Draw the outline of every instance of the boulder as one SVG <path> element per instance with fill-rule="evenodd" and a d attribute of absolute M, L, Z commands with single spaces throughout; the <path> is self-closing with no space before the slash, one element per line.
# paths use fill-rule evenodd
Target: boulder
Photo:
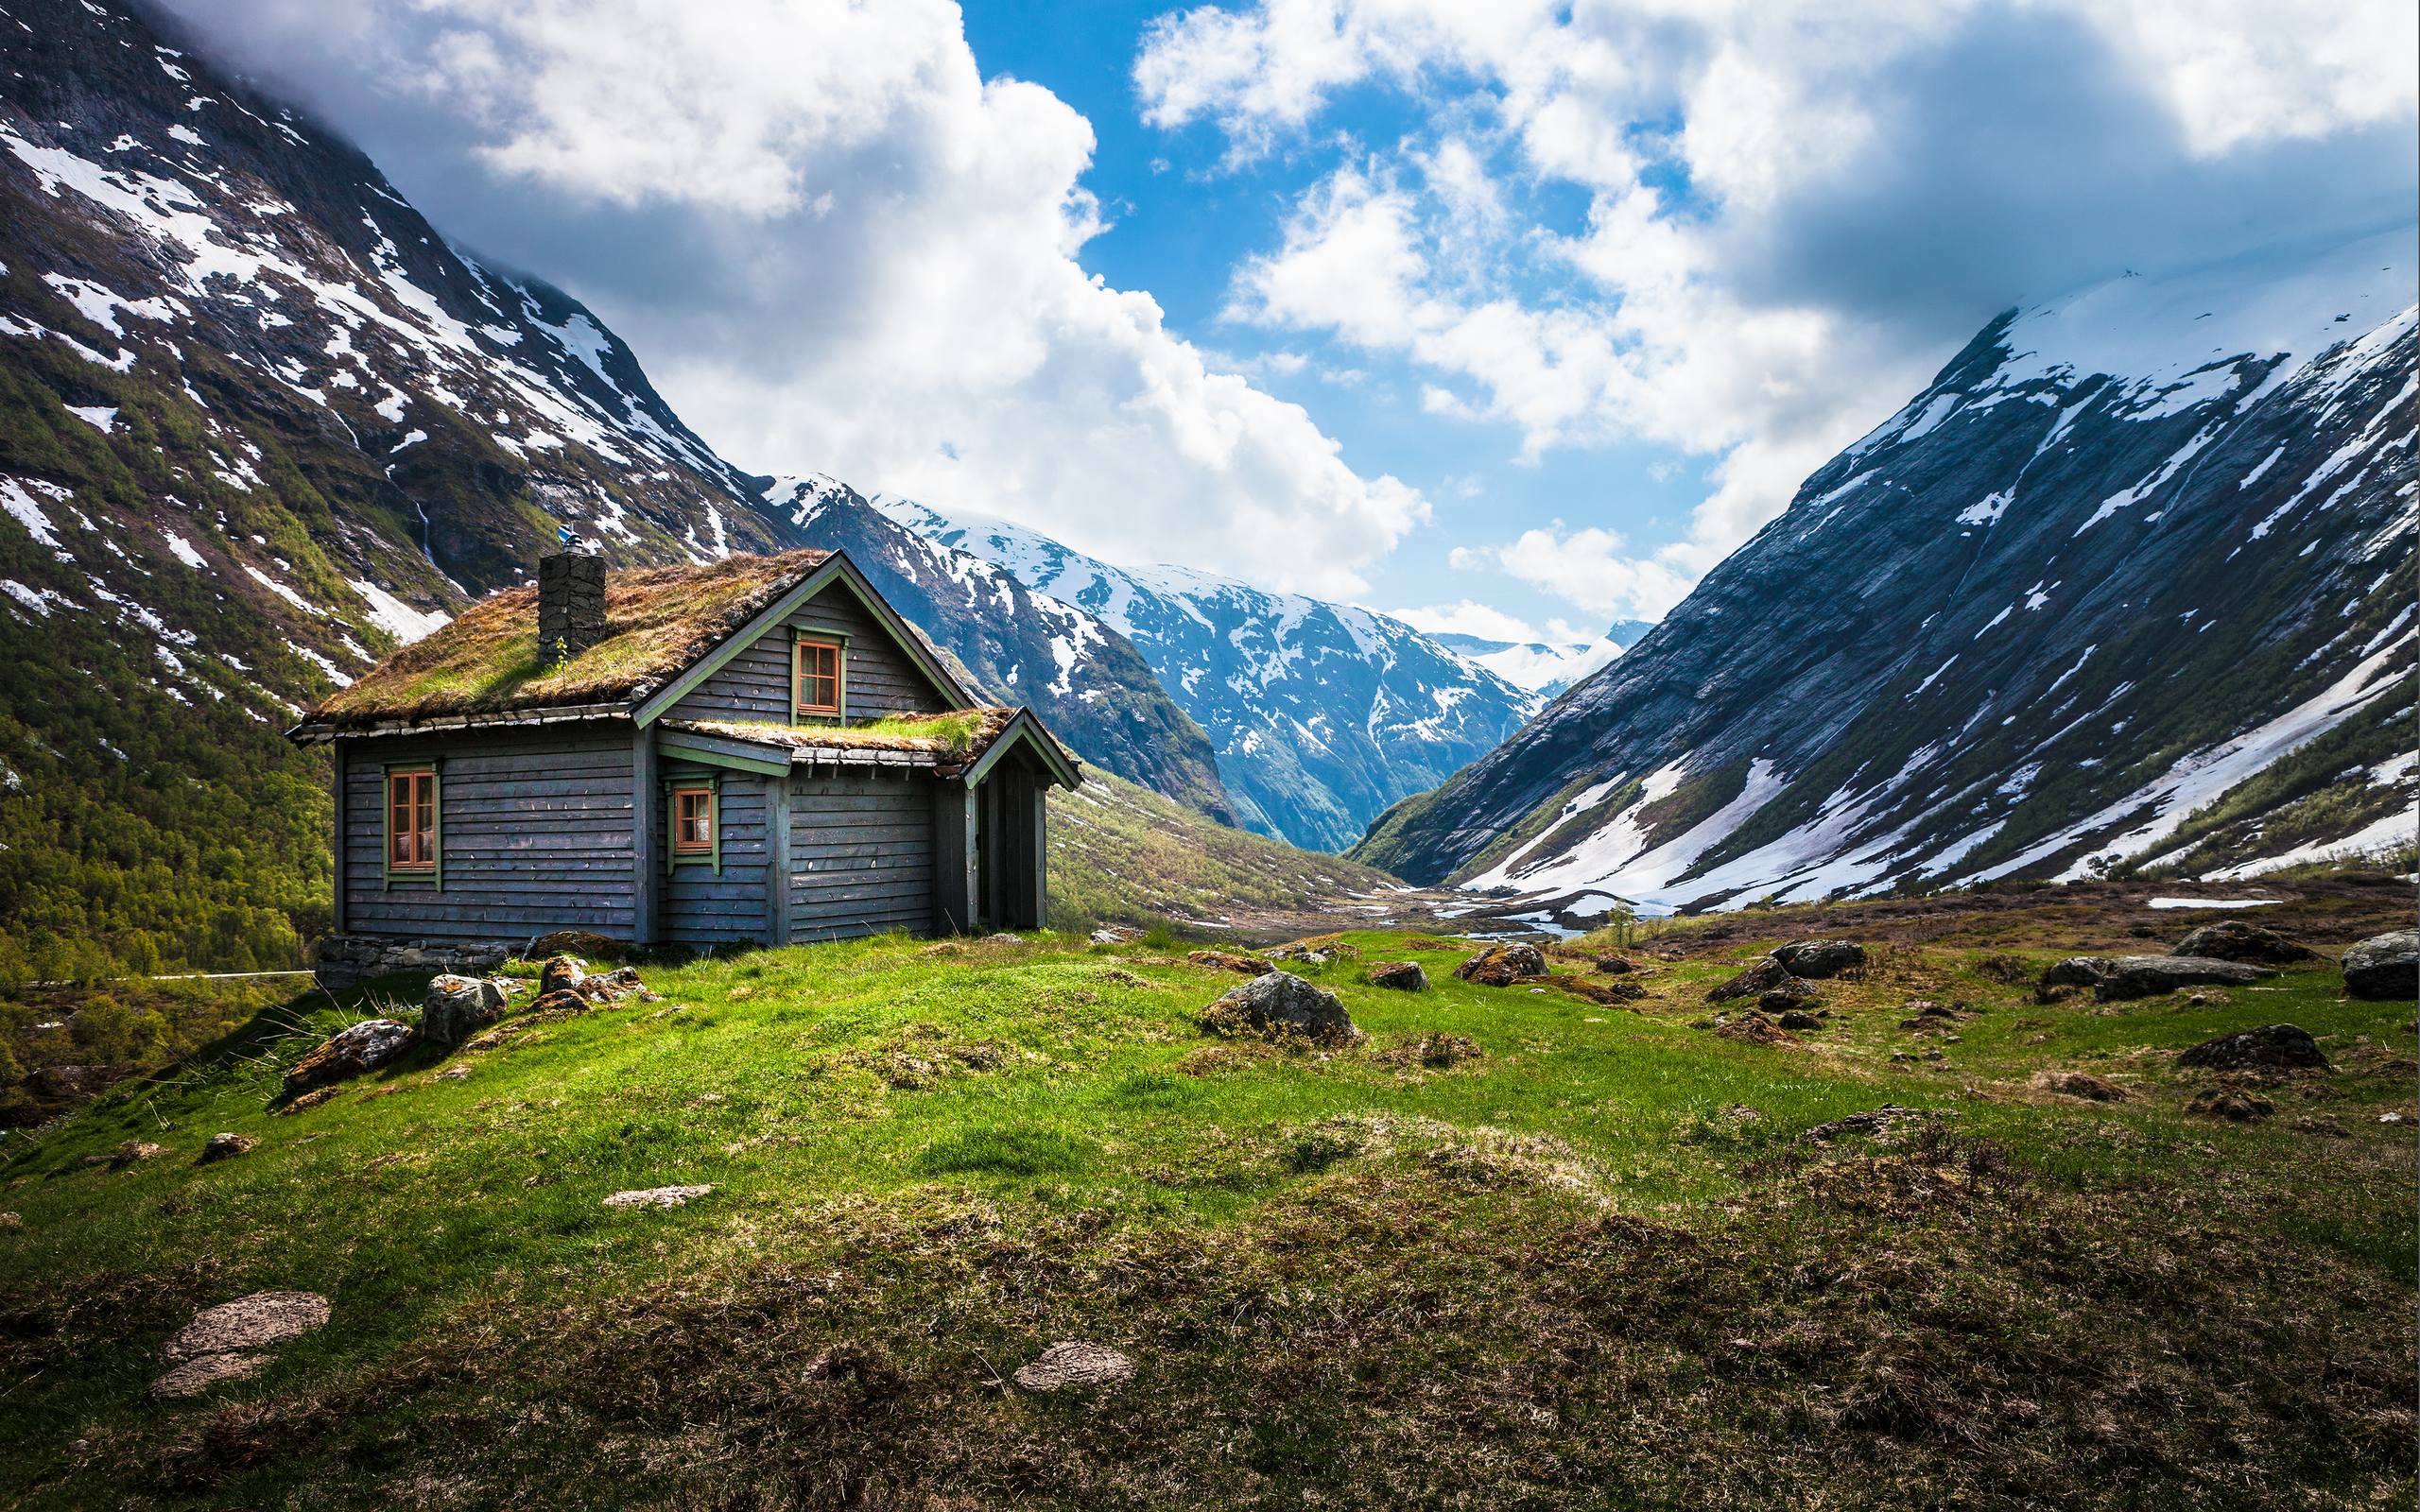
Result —
<path fill-rule="evenodd" d="M 1267 974 L 1276 969 L 1270 961 L 1260 955 L 1212 949 L 1191 951 L 1186 957 L 1190 963 L 1215 970 L 1230 971 L 1248 975 Z"/>
<path fill-rule="evenodd" d="M 354 1024 L 335 1034 L 298 1061 L 285 1073 L 285 1087 L 289 1095 L 319 1089 L 374 1071 L 399 1057 L 414 1040 L 414 1030 L 392 1020 L 373 1019 Z"/>
<path fill-rule="evenodd" d="M 1594 963 L 1596 971 L 1606 974 L 1625 974 L 1633 972 L 1638 969 L 1635 963 L 1622 956 L 1613 955 L 1599 957 Z"/>
<path fill-rule="evenodd" d="M 2420 930 L 2400 930 L 2364 939 L 2346 951 L 2342 961 L 2345 988 L 2352 997 L 2371 1001 L 2420 1001 Z"/>
<path fill-rule="evenodd" d="M 1338 996 L 1288 971 L 1276 971 L 1241 984 L 1223 994 L 1204 1011 L 1205 1023 L 1221 1032 L 1273 1032 L 1299 1035 L 1321 1043 L 1345 1043 L 1360 1037 Z"/>
<path fill-rule="evenodd" d="M 526 959 L 544 960 L 562 955 L 617 962 L 628 954 L 630 947 L 627 942 L 591 931 L 565 929 L 545 934 L 529 942 L 523 953 Z"/>
<path fill-rule="evenodd" d="M 1804 940 L 1784 945 L 1773 951 L 1773 956 L 1791 976 L 1811 979 L 1826 979 L 1864 965 L 1867 954 L 1861 945 L 1844 940 Z"/>
<path fill-rule="evenodd" d="M 1379 964 L 1371 969 L 1367 979 L 1374 986 L 1403 991 L 1423 992 L 1429 989 L 1430 983 L 1422 966 L 1413 960 Z"/>
<path fill-rule="evenodd" d="M 1790 974 L 1777 958 L 1769 956 L 1710 989 L 1706 995 L 1709 1002 L 1721 1002 L 1743 996 L 1757 996 L 1767 991 L 1783 988 L 1783 984 L 1791 980 Z"/>
<path fill-rule="evenodd" d="M 542 968 L 538 988 L 542 995 L 566 988 L 576 988 L 587 976 L 583 961 L 578 956 L 567 954 L 558 954 L 547 958 Z"/>
<path fill-rule="evenodd" d="M 2264 1070 L 2325 1069 L 2331 1064 L 2308 1032 L 2293 1024 L 2274 1024 L 2214 1038 L 2183 1052 L 2177 1060 L 2180 1068 L 2213 1070 Z"/>
<path fill-rule="evenodd" d="M 2264 926 L 2238 919 L 2226 919 L 2194 928 L 2173 948 L 2172 955 L 2223 960 L 2248 964 L 2280 966 L 2314 959 L 2317 954 Z"/>
<path fill-rule="evenodd" d="M 2274 1105 L 2264 1097 L 2231 1088 L 2212 1088 L 2200 1092 L 2187 1104 L 2187 1111 L 2198 1115 L 2215 1117 L 2237 1123 L 2247 1123 L 2269 1118 L 2275 1113 Z"/>
<path fill-rule="evenodd" d="M 1820 1029 L 1823 1025 L 1823 1022 L 1810 1013 L 1798 1009 L 1789 1009 L 1780 1013 L 1776 1022 L 1781 1029 L 1799 1032 Z"/>
<path fill-rule="evenodd" d="M 2098 1102 L 2114 1102 L 2125 1100 L 2128 1094 L 2120 1087 L 2085 1073 L 2062 1070 L 2046 1070 L 2033 1074 L 2030 1083 L 2032 1089 L 2059 1095 Z"/>
<path fill-rule="evenodd" d="M 1487 947 L 1455 967 L 1454 974 L 1460 979 L 1482 986 L 1509 987 L 1526 978 L 1547 974 L 1547 967 L 1543 953 L 1537 946 L 1524 941 Z"/>
<path fill-rule="evenodd" d="M 2194 956 L 2129 955 L 2111 958 L 2078 957 L 2060 963 L 2044 975 L 2046 985 L 2051 984 L 2053 974 L 2070 971 L 2095 973 L 2090 983 L 2098 999 L 2104 1002 L 2128 1001 L 2159 995 L 2187 987 L 2205 984 L 2240 985 L 2260 981 L 2275 974 L 2272 970 L 2237 962 Z M 2074 980 L 2073 976 L 2062 976 L 2061 982 Z"/>
<path fill-rule="evenodd" d="M 2092 988 L 2098 986 L 2113 964 L 2110 957 L 2077 956 L 2066 959 L 2046 969 L 2038 981 L 2043 989 L 2066 986 Z"/>
<path fill-rule="evenodd" d="M 1072 1387 L 1086 1388 L 1114 1384 L 1131 1379 L 1134 1373 L 1133 1362 L 1122 1352 L 1105 1346 L 1078 1341 L 1063 1341 L 1049 1346 L 1039 1357 L 1017 1369 L 1013 1378 L 1017 1385 L 1028 1391 L 1047 1391 Z"/>
<path fill-rule="evenodd" d="M 424 995 L 421 1037 L 433 1044 L 448 1048 L 460 1044 L 472 1035 L 500 1021 L 508 1002 L 503 985 L 491 980 L 442 973 L 431 979 Z"/>
<path fill-rule="evenodd" d="M 1793 976 L 1785 975 L 1776 985 L 1760 992 L 1757 997 L 1757 1006 L 1770 1013 L 1778 1013 L 1796 1009 L 1818 1001 L 1818 995 L 1806 982 Z"/>
<path fill-rule="evenodd" d="M 328 1298 L 318 1294 L 296 1291 L 259 1292 L 199 1311 L 191 1321 L 165 1345 L 164 1355 L 174 1361 L 257 1349 L 296 1337 L 327 1324 L 332 1312 Z"/>
<path fill-rule="evenodd" d="M 230 1132 L 222 1132 L 212 1135 L 205 1144 L 199 1157 L 200 1163 L 210 1163 L 242 1155 L 255 1147 L 258 1142 L 254 1137 Z"/>

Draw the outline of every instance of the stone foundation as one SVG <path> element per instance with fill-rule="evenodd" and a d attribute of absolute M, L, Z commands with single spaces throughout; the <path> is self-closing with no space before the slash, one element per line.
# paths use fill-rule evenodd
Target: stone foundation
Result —
<path fill-rule="evenodd" d="M 458 942 L 361 936 L 331 936 L 319 942 L 315 970 L 320 985 L 333 990 L 347 988 L 371 977 L 396 972 L 446 972 L 474 976 L 497 970 L 517 948 L 519 942 Z"/>

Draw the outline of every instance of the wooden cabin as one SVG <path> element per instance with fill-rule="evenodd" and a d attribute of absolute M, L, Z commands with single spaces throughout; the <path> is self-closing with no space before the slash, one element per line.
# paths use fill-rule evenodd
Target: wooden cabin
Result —
<path fill-rule="evenodd" d="M 841 553 L 807 550 L 686 566 L 608 572 L 596 558 L 570 552 L 543 559 L 537 586 L 496 593 L 312 709 L 289 738 L 334 749 L 335 930 L 339 938 L 430 946 L 515 944 L 554 930 L 581 929 L 630 941 L 710 947 L 842 938 L 890 930 L 952 933 L 1042 926 L 1046 909 L 1046 792 L 1080 782 L 1080 767 L 1030 711 L 979 703 Z"/>

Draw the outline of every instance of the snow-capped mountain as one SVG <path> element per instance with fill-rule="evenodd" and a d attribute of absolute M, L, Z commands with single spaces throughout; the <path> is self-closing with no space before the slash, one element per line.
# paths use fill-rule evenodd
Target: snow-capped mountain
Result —
<path fill-rule="evenodd" d="M 1505 738 L 1537 704 L 1533 696 L 1399 621 L 1362 609 L 1262 591 L 1234 580 L 1174 566 L 1121 567 L 1102 562 L 1019 524 L 898 499 L 878 499 L 875 506 L 908 530 L 994 563 L 1033 590 L 1098 616 L 1133 644 L 1181 707 L 1209 734 L 1236 816 L 1244 826 L 1309 849 L 1337 850 L 1353 842 L 1389 803 L 1427 787 Z M 1020 690 L 1060 679 L 1081 647 L 1060 643 L 1051 662 L 1016 668 Z"/>
<path fill-rule="evenodd" d="M 2414 837 L 2414 589 L 2415 252 L 2408 227 L 2343 246 L 2156 278 L 2123 277 L 1994 320 L 1906 407 L 1807 479 L 1795 501 L 1638 644 L 1449 783 L 1386 815 L 1354 854 L 1413 878 L 1567 893 L 1593 889 L 1662 906 L 1709 905 L 2155 865 L 2220 876 Z"/>
<path fill-rule="evenodd" d="M 1591 642 L 1564 643 L 1498 641 L 1461 633 L 1429 632 L 1429 639 L 1542 699 L 1549 699 L 1611 662 L 1652 627 L 1651 621 L 1624 620 L 1616 622 L 1605 634 Z"/>

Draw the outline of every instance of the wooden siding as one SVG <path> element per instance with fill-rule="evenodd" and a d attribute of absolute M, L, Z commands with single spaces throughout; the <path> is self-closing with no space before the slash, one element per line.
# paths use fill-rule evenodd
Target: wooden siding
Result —
<path fill-rule="evenodd" d="M 349 932 L 442 940 L 514 939 L 559 928 L 583 928 L 627 939 L 632 929 L 632 748 L 626 725 L 598 730 L 565 727 L 352 742 L 343 764 L 343 850 L 337 863 L 345 893 L 341 915 Z M 382 856 L 385 765 L 436 760 L 441 767 L 442 886 L 416 880 L 385 884 Z"/>
<path fill-rule="evenodd" d="M 767 922 L 768 807 L 765 778 L 667 761 L 661 767 L 662 778 L 678 784 L 693 781 L 713 782 L 717 788 L 717 819 L 719 826 L 720 869 L 706 862 L 684 862 L 673 866 L 663 885 L 656 932 L 657 939 L 702 947 L 769 941 L 772 934 Z"/>
<path fill-rule="evenodd" d="M 922 933 L 932 928 L 934 910 L 934 780 L 925 774 L 793 776 L 790 797 L 790 937 L 797 942 L 851 937 L 897 929 Z"/>
<path fill-rule="evenodd" d="M 931 685 L 880 622 L 845 586 L 835 582 L 798 609 L 787 620 L 738 653 L 667 711 L 671 718 L 762 720 L 787 723 L 790 717 L 792 641 L 798 634 L 845 637 L 847 642 L 845 703 L 851 724 L 900 713 L 944 712 L 951 701 Z"/>

